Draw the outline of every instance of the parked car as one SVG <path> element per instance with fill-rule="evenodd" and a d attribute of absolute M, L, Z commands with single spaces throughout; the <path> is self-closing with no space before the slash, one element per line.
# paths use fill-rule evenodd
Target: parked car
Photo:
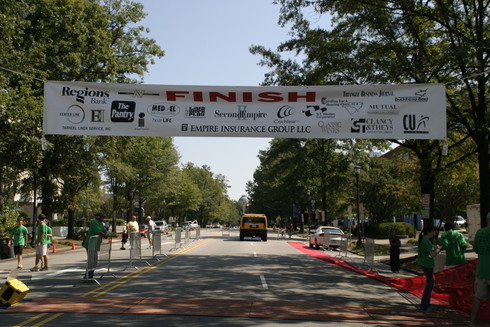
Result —
<path fill-rule="evenodd" d="M 328 232 L 330 235 L 330 242 L 329 247 L 338 248 L 341 244 L 341 236 L 345 233 L 339 228 L 331 226 L 319 226 L 311 236 L 309 242 L 309 247 L 315 246 L 317 249 L 324 245 L 324 235 Z"/>
<path fill-rule="evenodd" d="M 192 220 L 194 221 L 184 221 L 186 222 L 182 223 L 182 226 L 180 227 L 190 227 L 192 229 L 197 229 L 195 228 L 199 227 L 197 220 Z"/>
<path fill-rule="evenodd" d="M 455 227 L 466 227 L 466 220 L 461 216 L 457 216 L 454 223 Z"/>
<path fill-rule="evenodd" d="M 146 225 L 143 225 L 139 227 L 139 230 L 141 237 L 146 238 L 147 234 L 147 229 Z"/>
<path fill-rule="evenodd" d="M 168 226 L 167 222 L 163 220 L 158 220 L 160 221 L 155 221 L 156 226 L 155 229 L 155 230 L 159 230 L 163 232 L 161 233 L 168 233 Z"/>

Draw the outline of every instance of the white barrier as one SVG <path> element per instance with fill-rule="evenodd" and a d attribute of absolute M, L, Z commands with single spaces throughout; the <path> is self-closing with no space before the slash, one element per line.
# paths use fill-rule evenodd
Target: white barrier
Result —
<path fill-rule="evenodd" d="M 129 262 L 129 267 L 127 268 L 131 268 L 140 269 L 135 265 L 135 261 L 145 261 L 146 265 L 150 265 L 150 263 L 146 260 L 142 259 L 141 248 L 141 234 L 138 232 L 130 232 L 129 237 L 130 248 L 129 255 L 130 255 Z"/>
<path fill-rule="evenodd" d="M 335 257 L 348 257 L 348 248 L 349 240 L 351 236 L 349 233 L 349 235 L 343 234 L 345 235 L 341 235 L 340 248 L 340 254 L 337 256 Z M 342 255 L 343 252 L 346 255 Z"/>
<path fill-rule="evenodd" d="M 230 228 L 228 227 L 223 227 L 222 230 L 222 236 L 230 236 Z"/>
<path fill-rule="evenodd" d="M 181 227 L 177 227 L 175 230 L 175 235 L 174 240 L 175 238 L 174 248 L 170 249 L 170 251 L 174 250 L 181 249 L 181 237 L 182 231 Z"/>
<path fill-rule="evenodd" d="M 286 237 L 286 230 L 283 228 L 278 228 L 277 230 L 276 228 L 276 233 L 277 239 L 285 239 Z"/>
<path fill-rule="evenodd" d="M 374 265 L 374 260 L 375 244 L 375 240 L 371 238 L 366 238 L 365 241 L 365 251 L 364 264 L 368 265 L 371 271 Z"/>
<path fill-rule="evenodd" d="M 80 282 L 93 282 L 101 286 L 100 282 L 94 276 L 96 269 L 106 268 L 107 272 L 103 273 L 99 278 L 100 279 L 107 274 L 111 274 L 115 278 L 117 277 L 110 272 L 111 255 L 112 243 L 112 238 L 108 238 L 105 242 L 100 235 L 95 235 L 90 238 L 88 242 L 87 253 L 87 261 L 85 274 L 83 278 L 73 286 L 77 286 Z"/>
<path fill-rule="evenodd" d="M 323 238 L 323 247 L 328 250 L 330 248 L 331 240 L 331 234 L 327 232 L 325 232 Z"/>

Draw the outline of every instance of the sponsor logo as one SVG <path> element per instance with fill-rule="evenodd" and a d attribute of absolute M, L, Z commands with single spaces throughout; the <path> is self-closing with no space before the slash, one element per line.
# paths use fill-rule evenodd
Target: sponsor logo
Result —
<path fill-rule="evenodd" d="M 185 117 L 188 118 L 205 118 L 206 111 L 206 107 L 202 106 L 190 106 L 185 109 Z"/>
<path fill-rule="evenodd" d="M 81 106 L 77 105 L 73 105 L 68 108 L 66 112 L 64 112 L 60 113 L 60 116 L 65 117 L 70 123 L 75 124 L 79 124 L 83 122 L 85 118 L 85 112 L 83 108 Z"/>
<path fill-rule="evenodd" d="M 245 105 L 238 105 L 238 111 L 233 113 L 222 112 L 219 110 L 215 110 L 215 117 L 218 118 L 235 118 L 241 121 L 252 120 L 256 121 L 254 120 L 265 118 L 267 117 L 267 113 L 263 113 L 259 111 L 257 112 L 247 112 L 247 106 Z"/>
<path fill-rule="evenodd" d="M 109 98 L 109 91 L 91 90 L 89 88 L 81 89 L 77 89 L 69 87 L 62 87 L 61 95 L 66 96 L 75 97 L 76 101 L 80 103 L 85 103 L 85 98 L 91 98 L 91 103 L 100 104 L 105 104 L 107 98 Z"/>
<path fill-rule="evenodd" d="M 111 105 L 111 121 L 121 123 L 129 123 L 134 121 L 135 115 L 135 102 L 129 101 L 113 101 Z"/>
<path fill-rule="evenodd" d="M 170 103 L 156 103 L 149 106 L 148 105 L 147 111 L 149 114 L 155 117 L 170 117 L 178 115 L 180 112 L 180 108 L 174 104 Z"/>
<path fill-rule="evenodd" d="M 118 94 L 123 95 L 130 95 L 134 98 L 142 98 L 145 96 L 158 96 L 161 94 L 157 93 L 150 93 L 146 92 L 143 90 L 135 90 L 132 92 L 118 92 Z"/>
<path fill-rule="evenodd" d="M 283 119 L 290 116 L 294 114 L 295 110 L 294 108 L 288 105 L 284 105 L 278 110 L 277 114 L 277 118 L 282 119 Z"/>
<path fill-rule="evenodd" d="M 187 132 L 188 130 L 188 124 L 182 124 L 181 127 L 181 131 Z"/>
<path fill-rule="evenodd" d="M 395 102 L 427 102 L 428 100 L 427 96 L 426 98 L 425 96 L 428 90 L 429 89 L 419 89 L 418 91 L 414 92 L 414 96 L 399 97 L 395 97 Z"/>
<path fill-rule="evenodd" d="M 431 119 L 427 116 L 420 115 L 422 116 L 418 117 L 414 114 L 408 114 L 403 116 L 403 123 L 404 133 L 407 134 L 428 134 L 429 132 L 427 129 L 427 122 Z"/>
<path fill-rule="evenodd" d="M 335 118 L 335 113 L 331 113 L 327 112 L 327 107 L 325 107 L 317 105 L 308 105 L 306 110 L 303 110 L 303 114 L 307 117 L 311 117 L 314 116 L 319 119 L 331 118 Z"/>
<path fill-rule="evenodd" d="M 98 109 L 93 109 L 95 110 L 91 110 L 91 122 L 102 123 L 104 122 L 104 110 Z"/>
<path fill-rule="evenodd" d="M 379 90 L 374 90 L 365 91 L 367 90 L 363 90 L 361 91 L 350 92 L 348 91 L 343 91 L 343 97 L 391 97 L 395 96 L 393 91 Z"/>
<path fill-rule="evenodd" d="M 393 119 L 380 119 L 382 118 L 374 119 L 370 119 L 362 118 L 360 119 L 351 119 L 351 132 L 354 133 L 393 133 Z"/>
<path fill-rule="evenodd" d="M 369 114 L 376 114 L 387 115 L 385 114 L 392 115 L 398 115 L 399 113 L 399 109 L 397 105 L 398 104 L 371 104 L 373 105 L 369 105 L 369 107 L 367 111 Z"/>
<path fill-rule="evenodd" d="M 341 122 L 328 122 L 320 121 L 319 120 L 318 125 L 321 129 L 322 134 L 323 133 L 330 134 L 340 134 L 341 130 L 342 124 Z"/>
<path fill-rule="evenodd" d="M 341 108 L 347 111 L 351 116 L 360 111 L 364 104 L 364 102 L 359 102 L 350 101 L 342 99 L 334 99 L 322 98 L 321 101 L 322 103 L 325 107 L 325 111 L 329 108 Z M 330 116 L 318 117 L 319 118 L 335 118 L 335 114 L 334 114 Z"/>

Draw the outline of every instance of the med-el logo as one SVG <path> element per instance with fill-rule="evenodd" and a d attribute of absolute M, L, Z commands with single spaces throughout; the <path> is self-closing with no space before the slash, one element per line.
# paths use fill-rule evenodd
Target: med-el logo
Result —
<path fill-rule="evenodd" d="M 82 89 L 77 89 L 69 87 L 63 87 L 61 94 L 63 96 L 68 96 L 75 97 L 76 101 L 81 103 L 85 103 L 85 97 L 92 98 L 91 103 L 104 104 L 106 100 L 110 95 L 108 91 L 92 90 L 88 88 Z"/>
<path fill-rule="evenodd" d="M 288 117 L 294 114 L 295 113 L 295 109 L 292 107 L 288 105 L 284 105 L 278 110 L 277 115 L 278 118 L 281 119 Z"/>
<path fill-rule="evenodd" d="M 133 122 L 135 117 L 135 102 L 131 101 L 113 101 L 111 105 L 111 122 L 117 122 L 126 123 Z"/>
<path fill-rule="evenodd" d="M 422 115 L 419 117 L 413 114 L 408 114 L 403 116 L 403 123 L 404 133 L 407 134 L 428 134 L 429 132 L 427 129 L 427 124 L 430 118 L 428 116 L 424 116 Z"/>
<path fill-rule="evenodd" d="M 152 116 L 160 118 L 165 117 L 170 117 L 178 115 L 180 112 L 180 108 L 174 104 L 170 103 L 156 103 L 149 106 L 148 105 L 147 112 Z"/>

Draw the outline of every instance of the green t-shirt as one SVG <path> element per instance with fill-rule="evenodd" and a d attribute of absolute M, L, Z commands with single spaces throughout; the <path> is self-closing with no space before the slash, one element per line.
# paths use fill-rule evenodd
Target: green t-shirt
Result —
<path fill-rule="evenodd" d="M 51 227 L 49 226 L 47 226 L 47 234 L 45 236 L 47 243 L 47 244 L 51 244 L 52 242 L 51 237 L 48 236 L 48 234 L 51 234 L 51 236 L 53 232 Z"/>
<path fill-rule="evenodd" d="M 418 248 L 418 264 L 426 268 L 434 268 L 435 264 L 434 259 L 430 254 L 430 252 L 434 250 L 434 246 L 428 237 L 423 237 L 423 238 Z"/>
<path fill-rule="evenodd" d="M 83 247 L 88 248 L 88 243 L 91 236 L 97 235 L 101 233 L 105 233 L 106 231 L 104 224 L 100 222 L 96 219 L 93 219 L 90 224 L 90 226 L 87 235 L 82 244 Z"/>
<path fill-rule="evenodd" d="M 451 230 L 447 230 L 441 237 L 441 244 L 442 248 L 446 251 L 446 258 L 445 265 L 448 266 L 458 265 L 462 264 L 466 262 L 465 258 L 464 253 L 467 247 L 467 243 L 464 237 L 461 233 Z"/>
<path fill-rule="evenodd" d="M 490 279 L 490 227 L 486 227 L 477 231 L 475 235 L 474 244 L 474 249 L 478 256 L 478 262 L 476 272 L 476 277 L 484 279 Z"/>
<path fill-rule="evenodd" d="M 10 234 L 13 236 L 13 240 L 14 246 L 25 246 L 26 244 L 26 236 L 28 233 L 28 229 L 23 225 L 19 225 L 21 226 L 16 226 L 12 229 Z"/>
<path fill-rule="evenodd" d="M 47 225 L 43 222 L 38 225 L 37 230 L 36 239 L 36 243 L 47 244 L 48 244 L 48 236 L 47 238 L 48 230 Z M 43 237 L 41 240 L 40 237 L 43 233 Z"/>

